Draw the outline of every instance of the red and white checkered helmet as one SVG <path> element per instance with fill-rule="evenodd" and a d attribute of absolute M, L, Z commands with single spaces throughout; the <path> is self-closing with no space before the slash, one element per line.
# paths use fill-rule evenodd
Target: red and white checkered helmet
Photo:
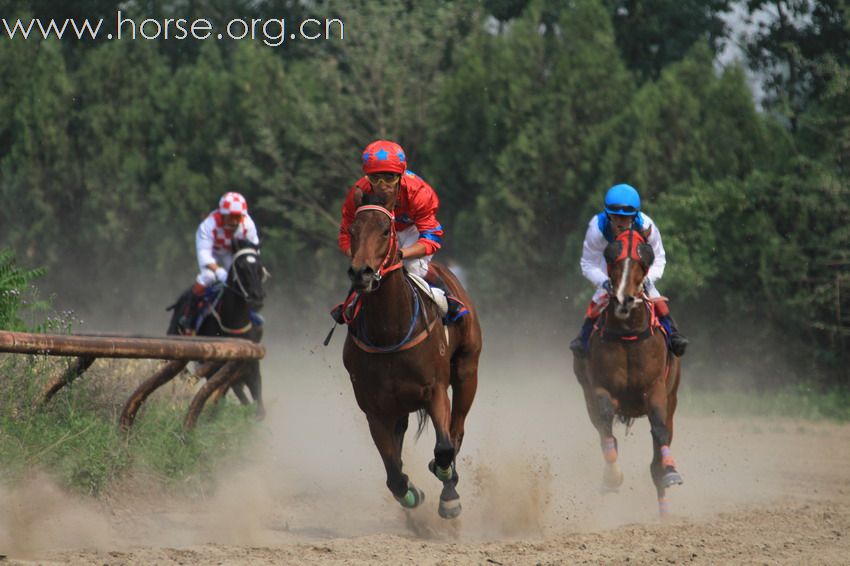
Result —
<path fill-rule="evenodd" d="M 240 193 L 234 192 L 228 192 L 222 196 L 219 202 L 219 212 L 223 215 L 236 215 L 241 216 L 248 213 L 248 208 L 246 200 Z"/>

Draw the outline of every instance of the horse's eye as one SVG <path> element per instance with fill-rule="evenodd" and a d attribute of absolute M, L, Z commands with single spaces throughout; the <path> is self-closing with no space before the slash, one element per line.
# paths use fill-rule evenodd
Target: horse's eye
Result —
<path fill-rule="evenodd" d="M 353 235 L 353 227 L 349 227 L 348 230 L 347 229 L 349 235 Z"/>
<path fill-rule="evenodd" d="M 383 234 L 385 237 L 389 235 L 390 231 L 389 229 L 386 229 Z"/>

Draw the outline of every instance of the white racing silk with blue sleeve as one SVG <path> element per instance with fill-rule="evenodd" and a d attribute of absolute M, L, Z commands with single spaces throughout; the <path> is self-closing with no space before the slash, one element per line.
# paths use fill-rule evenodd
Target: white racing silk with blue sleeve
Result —
<path fill-rule="evenodd" d="M 598 304 L 600 297 L 606 293 L 602 286 L 608 279 L 607 264 L 604 257 L 604 252 L 609 242 L 604 231 L 608 221 L 603 215 L 595 215 L 590 219 L 584 240 L 582 254 L 580 262 L 582 273 L 597 288 L 592 300 Z M 660 296 L 654 283 L 662 277 L 666 264 L 666 255 L 659 230 L 650 217 L 640 212 L 643 229 L 652 228 L 647 242 L 652 248 L 655 256 L 654 261 L 649 270 L 645 285 L 648 294 L 651 299 Z"/>

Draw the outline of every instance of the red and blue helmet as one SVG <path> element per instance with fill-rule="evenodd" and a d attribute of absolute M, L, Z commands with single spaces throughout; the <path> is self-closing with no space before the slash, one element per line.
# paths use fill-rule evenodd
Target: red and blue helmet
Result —
<path fill-rule="evenodd" d="M 640 210 L 641 203 L 638 191 L 630 185 L 626 184 L 619 184 L 612 187 L 607 191 L 604 202 L 605 206 L 605 212 L 609 214 L 628 216 L 635 216 Z"/>
<path fill-rule="evenodd" d="M 407 167 L 406 156 L 401 146 L 394 142 L 386 140 L 377 140 L 368 145 L 362 153 L 362 166 L 364 173 L 368 174 L 384 172 L 396 173 L 400 175 L 404 173 Z"/>

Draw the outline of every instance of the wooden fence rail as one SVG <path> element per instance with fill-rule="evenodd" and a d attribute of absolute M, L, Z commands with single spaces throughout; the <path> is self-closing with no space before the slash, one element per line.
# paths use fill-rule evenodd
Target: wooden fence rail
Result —
<path fill-rule="evenodd" d="M 245 340 L 226 338 L 173 337 L 161 338 L 108 335 L 61 335 L 0 331 L 0 352 L 61 356 L 79 356 L 101 358 L 165 359 L 194 361 L 198 360 L 223 361 L 242 359 L 262 359 L 265 354 L 265 348 L 261 345 Z"/>
<path fill-rule="evenodd" d="M 184 422 L 187 429 L 193 428 L 204 405 L 211 396 L 216 399 L 235 383 L 240 374 L 245 361 L 262 359 L 266 351 L 262 345 L 246 340 L 230 338 L 188 337 L 171 336 L 166 338 L 110 335 L 61 335 L 0 331 L 0 353 L 6 353 L 78 357 L 64 372 L 47 383 L 37 404 L 42 405 L 50 401 L 60 389 L 81 375 L 99 358 L 163 359 L 168 361 L 136 389 L 126 403 L 119 422 L 122 429 L 129 430 L 141 405 L 151 393 L 177 375 L 190 361 L 207 362 L 197 373 L 210 379 L 195 396 Z M 240 394 L 240 400 L 247 401 Z"/>

